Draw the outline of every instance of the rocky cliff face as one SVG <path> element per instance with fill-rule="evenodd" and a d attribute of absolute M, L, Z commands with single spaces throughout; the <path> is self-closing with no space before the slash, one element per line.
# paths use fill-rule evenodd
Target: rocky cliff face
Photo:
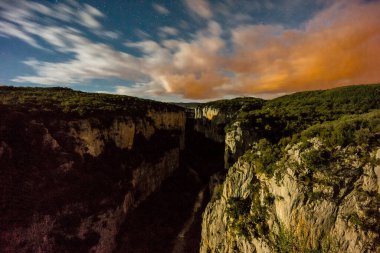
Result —
<path fill-rule="evenodd" d="M 255 162 L 245 156 L 241 157 L 230 169 L 224 183 L 214 189 L 213 199 L 208 205 L 203 215 L 201 252 L 309 252 L 313 251 L 324 252 L 378 252 L 379 248 L 380 166 L 380 150 L 378 146 L 368 150 L 368 146 L 351 146 L 346 148 L 336 147 L 331 153 L 335 157 L 316 169 L 310 159 L 325 149 L 325 144 L 317 138 L 309 139 L 307 147 L 301 144 L 288 146 L 286 152 L 277 164 L 281 172 L 271 177 L 264 173 L 260 173 Z"/>
<path fill-rule="evenodd" d="M 233 165 L 238 159 L 241 156 L 245 153 L 245 151 L 249 149 L 254 141 L 258 138 L 256 133 L 252 130 L 241 126 L 241 121 L 236 121 L 232 123 L 228 126 L 230 127 L 226 128 L 225 137 L 225 145 L 224 160 L 225 168 L 227 169 Z"/>
<path fill-rule="evenodd" d="M 260 109 L 264 104 L 264 100 L 253 98 L 235 98 L 237 99 L 216 101 L 200 105 L 195 108 L 194 119 L 194 129 L 202 134 L 206 137 L 216 142 L 225 144 L 225 151 L 224 160 L 225 168 L 229 168 L 250 146 L 253 140 L 257 139 L 257 135 L 253 130 L 246 127 L 243 127 L 239 119 L 243 115 L 252 110 Z"/>
<path fill-rule="evenodd" d="M 0 248 L 5 252 L 111 252 L 115 246 L 115 239 L 120 226 L 128 212 L 160 187 L 160 184 L 178 168 L 180 151 L 184 147 L 185 115 L 183 111 L 162 107 L 158 110 L 151 109 L 144 115 L 131 117 L 126 113 L 106 115 L 96 114 L 84 116 L 75 116 L 63 113 L 47 113 L 18 111 L 11 107 L 2 106 L 0 116 L 0 153 L 1 187 Z"/>
<path fill-rule="evenodd" d="M 224 167 L 227 169 L 234 164 L 243 153 L 248 149 L 250 144 L 257 136 L 251 131 L 242 127 L 240 122 L 235 120 L 235 115 L 231 113 L 221 111 L 221 110 L 212 106 L 200 106 L 195 109 L 195 119 L 194 130 L 202 134 L 207 138 L 219 143 L 224 143 L 225 147 L 224 158 Z"/>
<path fill-rule="evenodd" d="M 245 111 L 242 106 L 226 126 L 225 149 L 225 167 L 229 169 L 224 183 L 212 182 L 212 198 L 203 215 L 201 252 L 379 252 L 380 211 L 379 177 L 380 163 L 380 116 L 378 96 L 379 85 L 352 87 L 316 92 L 306 92 L 282 97 L 266 102 L 256 109 Z"/>
<path fill-rule="evenodd" d="M 194 129 L 199 132 L 203 134 L 205 137 L 210 139 L 216 142 L 223 143 L 225 135 L 224 128 L 227 123 L 230 116 L 225 112 L 221 112 L 218 108 L 211 106 L 200 106 L 195 109 L 194 118 L 195 120 Z"/>

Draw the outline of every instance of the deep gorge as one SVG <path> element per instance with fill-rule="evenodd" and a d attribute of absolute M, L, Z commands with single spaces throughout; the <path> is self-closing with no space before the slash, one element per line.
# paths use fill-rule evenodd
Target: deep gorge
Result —
<path fill-rule="evenodd" d="M 199 248 L 201 237 L 201 215 L 210 198 L 209 181 L 211 176 L 218 172 L 224 174 L 224 166 L 223 162 L 224 152 L 224 144 L 205 137 L 204 134 L 199 132 L 194 129 L 194 119 L 191 115 L 186 122 L 185 147 L 180 156 L 180 165 L 178 170 L 173 173 L 173 175 L 164 181 L 159 191 L 155 192 L 151 196 L 128 215 L 118 238 L 120 244 L 115 252 L 190 252 L 199 252 Z M 194 216 L 190 222 L 185 234 L 180 234 L 186 225 L 186 222 Z M 195 204 L 200 204 L 195 213 L 192 212 Z M 200 193 L 202 196 L 200 203 L 196 203 L 199 199 Z"/>
<path fill-rule="evenodd" d="M 210 198 L 209 184 L 210 176 L 223 169 L 224 144 L 206 138 L 204 134 L 194 130 L 194 120 L 192 110 L 186 115 L 185 109 L 172 105 L 130 98 L 126 103 L 135 106 L 124 111 L 106 113 L 102 108 L 90 107 L 86 109 L 73 103 L 72 108 L 62 109 L 56 106 L 60 101 L 48 106 L 37 101 L 46 94 L 44 89 L 27 89 L 3 88 L 2 93 L 13 104 L 0 104 L 0 126 L 1 210 L 0 223 L 1 227 L 0 248 L 6 252 L 153 252 L 198 252 L 201 232 L 201 215 Z M 82 99 L 92 95 L 74 92 L 68 89 L 50 89 L 46 100 L 77 96 Z M 36 101 L 25 104 L 16 102 L 12 95 L 24 91 L 26 96 Z M 111 99 L 110 104 L 114 106 L 114 97 L 106 95 L 103 99 Z M 99 99 L 94 97 L 87 101 Z M 103 100 L 102 106 L 108 102 Z"/>
<path fill-rule="evenodd" d="M 380 217 L 378 213 L 380 205 L 380 85 L 362 85 L 329 90 L 298 93 L 267 101 L 254 98 L 239 98 L 200 104 L 190 109 L 170 104 L 124 96 L 84 93 L 62 88 L 52 89 L 0 87 L 0 250 L 6 252 L 234 252 L 378 252 L 380 241 Z"/>

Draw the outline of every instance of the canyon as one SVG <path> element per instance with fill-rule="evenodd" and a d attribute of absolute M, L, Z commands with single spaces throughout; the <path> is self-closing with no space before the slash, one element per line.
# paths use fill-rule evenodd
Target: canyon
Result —
<path fill-rule="evenodd" d="M 0 87 L 0 188 L 1 192 L 0 245 L 2 252 L 297 252 L 375 252 L 379 250 L 380 198 L 380 85 L 369 85 L 295 94 L 268 101 L 254 98 L 241 98 L 211 102 L 188 107 L 123 96 L 83 93 L 64 88 L 49 89 Z"/>

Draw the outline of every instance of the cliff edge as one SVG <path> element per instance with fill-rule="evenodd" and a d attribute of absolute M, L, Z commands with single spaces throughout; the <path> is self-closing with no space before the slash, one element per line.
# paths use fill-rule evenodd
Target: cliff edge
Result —
<path fill-rule="evenodd" d="M 186 119 L 185 112 L 176 106 L 131 97 L 84 93 L 62 88 L 47 89 L 0 87 L 0 190 L 1 194 L 0 247 L 3 252 L 111 252 L 115 247 L 115 239 L 127 213 L 159 188 L 162 182 L 172 174 L 179 166 L 180 151 L 184 148 L 184 139 Z"/>

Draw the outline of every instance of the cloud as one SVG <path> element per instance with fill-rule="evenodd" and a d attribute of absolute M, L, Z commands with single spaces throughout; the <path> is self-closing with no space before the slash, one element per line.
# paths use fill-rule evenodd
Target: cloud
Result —
<path fill-rule="evenodd" d="M 104 16 L 100 11 L 88 5 L 79 6 L 81 10 L 79 16 L 79 20 L 74 18 L 78 7 L 76 2 L 71 1 L 66 4 L 61 4 L 59 8 L 61 12 L 53 13 L 56 11 L 52 5 L 50 9 L 35 3 L 23 1 L 18 1 L 16 5 L 11 5 L 9 1 L 0 2 L 2 20 L 0 20 L 0 35 L 11 37 L 15 37 L 34 47 L 66 54 L 72 54 L 73 56 L 70 60 L 63 62 L 46 62 L 33 59 L 29 59 L 23 62 L 34 70 L 35 74 L 31 76 L 20 76 L 16 77 L 11 81 L 18 82 L 26 82 L 50 85 L 79 83 L 88 80 L 99 78 L 119 78 L 127 80 L 141 80 L 146 79 L 146 74 L 142 73 L 141 63 L 139 59 L 127 53 L 115 50 L 107 44 L 92 41 L 81 31 L 75 28 L 72 24 L 77 23 L 89 29 L 96 34 L 101 33 L 109 37 L 115 37 L 115 33 L 111 31 L 106 31 L 96 19 Z M 61 26 L 56 21 L 58 19 L 67 22 L 72 25 Z M 44 41 L 44 47 L 36 41 Z M 34 17 L 43 15 L 39 20 Z"/>
<path fill-rule="evenodd" d="M 34 47 L 41 48 L 41 46 L 36 43 L 35 37 L 44 37 L 44 28 L 59 28 L 62 24 L 59 22 L 64 22 L 70 24 L 71 29 L 78 30 L 74 26 L 77 24 L 84 28 L 89 32 L 93 33 L 101 37 L 111 38 L 114 39 L 118 37 L 117 33 L 113 31 L 108 31 L 103 28 L 99 20 L 106 17 L 99 10 L 87 4 L 81 5 L 74 1 L 67 1 L 67 2 L 54 5 L 43 5 L 38 3 L 26 1 L 25 0 L 13 1 L 6 0 L 4 1 L 0 1 L 0 24 L 3 24 L 0 28 L 0 35 L 17 37 L 30 45 Z"/>
<path fill-rule="evenodd" d="M 180 40 L 165 40 L 160 44 L 156 44 L 149 47 L 148 45 L 141 45 L 145 50 L 145 58 L 147 63 L 146 67 L 155 83 L 161 84 L 167 94 L 177 94 L 187 98 L 196 98 L 200 99 L 207 98 L 214 96 L 222 95 L 214 88 L 228 80 L 219 72 L 218 63 L 221 59 L 218 55 L 225 45 L 221 37 L 222 29 L 216 22 L 209 22 L 208 27 L 198 32 L 193 39 L 187 42 Z"/>
<path fill-rule="evenodd" d="M 44 62 L 33 59 L 23 62 L 35 70 L 36 75 L 30 76 L 21 76 L 17 77 L 12 81 L 19 82 L 28 82 L 49 85 L 80 83 L 84 81 L 99 78 L 119 78 L 127 80 L 142 80 L 146 76 L 140 71 L 141 65 L 139 60 L 125 53 L 115 51 L 107 45 L 101 44 L 94 44 L 82 37 L 72 34 L 70 35 L 68 43 L 73 43 L 71 48 L 62 49 L 63 51 L 72 53 L 76 56 L 69 61 L 56 63 L 48 62 Z M 69 36 L 66 32 L 65 36 Z"/>
<path fill-rule="evenodd" d="M 144 97 L 149 98 L 153 98 L 157 97 L 157 94 L 161 94 L 161 96 L 163 96 L 167 95 L 164 91 L 161 86 L 158 85 L 154 82 L 149 82 L 147 83 L 136 83 L 135 85 L 131 86 L 126 86 L 118 85 L 120 86 L 115 86 L 115 90 L 113 93 L 119 94 L 122 95 L 137 96 L 141 96 L 141 94 L 144 94 Z"/>
<path fill-rule="evenodd" d="M 233 85 L 229 85 L 226 92 L 247 93 L 274 93 L 326 88 L 351 84 L 372 83 L 380 81 L 380 73 L 377 68 L 380 64 L 380 20 L 377 15 L 380 11 L 380 2 L 340 1 L 319 13 L 305 24 L 303 28 L 295 29 L 287 29 L 279 25 L 257 26 L 247 26 L 238 28 L 233 31 L 233 40 L 235 47 L 235 51 L 228 61 L 226 68 L 234 73 Z"/>
<path fill-rule="evenodd" d="M 152 4 L 153 7 L 155 11 L 156 11 L 160 14 L 164 15 L 168 15 L 170 12 L 167 8 L 162 5 L 154 3 L 155 4 Z"/>
<path fill-rule="evenodd" d="M 205 98 L 225 96 L 229 94 L 242 95 L 259 95 L 268 97 L 272 94 L 280 94 L 304 90 L 327 88 L 351 84 L 372 83 L 380 81 L 380 73 L 377 68 L 380 64 L 380 20 L 377 15 L 380 11 L 380 2 L 344 1 L 337 1 L 298 28 L 287 28 L 281 25 L 249 25 L 239 26 L 231 30 L 231 43 L 233 50 L 226 53 L 226 43 L 221 37 L 221 30 L 219 25 L 211 21 L 207 30 L 197 34 L 194 40 L 188 42 L 174 41 L 166 42 L 166 47 L 171 48 L 173 60 L 171 65 L 166 65 L 166 69 L 159 73 L 165 84 L 167 92 L 180 94 L 190 98 Z"/>
<path fill-rule="evenodd" d="M 83 24 L 89 28 L 92 29 L 98 29 L 102 26 L 101 25 L 96 18 L 97 17 L 102 17 L 103 15 L 96 9 L 95 8 L 88 5 L 85 5 L 85 9 L 84 10 L 79 12 L 79 17 L 81 21 L 81 24 Z"/>
<path fill-rule="evenodd" d="M 25 32 L 21 30 L 15 25 L 9 22 L 1 21 L 0 22 L 0 36 L 7 37 L 14 37 L 26 42 L 28 44 L 32 46 L 37 48 L 41 48 L 35 40 Z"/>
<path fill-rule="evenodd" d="M 184 2 L 188 9 L 199 16 L 207 19 L 212 17 L 212 14 L 210 6 L 207 0 L 184 0 Z"/>
<path fill-rule="evenodd" d="M 159 30 L 162 36 L 164 36 L 169 35 L 174 36 L 178 34 L 178 30 L 177 29 L 172 27 L 164 26 L 165 27 L 160 27 Z"/>
<path fill-rule="evenodd" d="M 377 15 L 380 11 L 380 2 L 375 1 L 367 2 L 355 1 L 338 1 L 322 11 L 316 14 L 313 18 L 296 28 L 288 28 L 281 25 L 242 25 L 230 30 L 231 38 L 229 42 L 232 50 L 227 47 L 226 39 L 222 39 L 222 31 L 219 24 L 210 21 L 208 28 L 197 33 L 191 41 L 168 40 L 163 42 L 163 47 L 169 49 L 172 59 L 169 64 L 151 70 L 152 78 L 159 76 L 157 83 L 161 82 L 167 93 L 175 93 L 188 98 L 201 99 L 222 97 L 228 95 L 253 95 L 267 97 L 272 97 L 281 94 L 304 90 L 320 89 L 352 84 L 376 83 L 380 81 L 380 73 L 377 68 L 380 64 L 380 20 Z"/>
<path fill-rule="evenodd" d="M 135 32 L 135 33 L 139 39 L 143 40 L 147 39 L 151 37 L 151 35 L 144 31 L 140 29 L 136 29 Z"/>

